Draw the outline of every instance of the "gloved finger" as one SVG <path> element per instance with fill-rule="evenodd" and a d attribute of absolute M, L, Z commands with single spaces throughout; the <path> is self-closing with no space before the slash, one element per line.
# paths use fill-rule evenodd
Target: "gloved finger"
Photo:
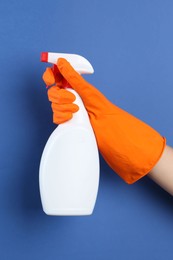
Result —
<path fill-rule="evenodd" d="M 50 86 L 55 83 L 55 77 L 53 72 L 51 68 L 49 67 L 47 68 L 46 68 L 45 72 L 43 74 L 42 78 L 46 85 L 49 86 Z"/>
<path fill-rule="evenodd" d="M 73 117 L 73 114 L 70 112 L 65 112 L 67 113 L 61 112 L 57 113 L 54 113 L 53 116 L 53 122 L 56 124 L 60 124 L 65 122 L 69 120 Z"/>
<path fill-rule="evenodd" d="M 46 85 L 49 86 L 50 86 L 56 83 L 56 85 L 59 85 L 57 86 L 62 87 L 62 83 L 63 77 L 58 69 L 56 65 L 55 64 L 52 68 L 48 67 L 43 74 L 42 78 Z"/>
<path fill-rule="evenodd" d="M 75 103 L 66 104 L 62 104 L 52 103 L 51 108 L 52 106 L 52 109 L 55 114 L 59 112 L 70 112 L 74 113 L 78 111 L 79 109 L 78 105 L 74 104 Z"/>
<path fill-rule="evenodd" d="M 75 71 L 71 65 L 67 60 L 63 58 L 59 58 L 57 62 L 57 66 L 59 70 L 63 77 L 67 80 L 74 90 L 76 90 L 81 96 L 82 92 L 81 84 L 82 82 L 82 86 L 87 84 L 87 83 L 84 79 L 79 73 Z"/>
<path fill-rule="evenodd" d="M 93 110 L 93 108 L 95 108 L 99 110 L 100 111 L 101 111 L 103 107 L 104 111 L 109 102 L 104 95 L 93 86 L 84 79 L 79 73 L 75 71 L 68 61 L 63 58 L 59 58 L 57 64 L 57 66 L 59 70 L 62 75 L 76 92 L 80 95 L 84 103 L 84 104 L 88 111 Z"/>
<path fill-rule="evenodd" d="M 48 91 L 48 97 L 49 101 L 50 101 L 54 103 L 61 104 L 68 104 L 74 102 L 76 98 L 74 94 L 69 91 L 65 89 L 60 89 L 60 88 L 56 86 L 54 87 L 55 86 L 51 87 Z"/>

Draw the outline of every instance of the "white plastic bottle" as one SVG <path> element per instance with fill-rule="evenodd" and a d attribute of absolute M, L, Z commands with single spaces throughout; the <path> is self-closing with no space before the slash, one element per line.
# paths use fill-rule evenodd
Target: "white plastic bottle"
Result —
<path fill-rule="evenodd" d="M 49 215 L 64 215 L 68 216 L 79 215 L 88 215 L 92 214 L 97 196 L 99 181 L 99 156 L 95 136 L 91 126 L 87 112 L 80 97 L 73 89 L 67 88 L 67 90 L 72 92 L 76 97 L 75 103 L 79 106 L 79 111 L 73 114 L 73 118 L 65 123 L 59 125 L 54 131 L 49 138 L 44 149 L 41 160 L 39 174 L 40 191 L 42 204 L 44 212 Z M 56 64 L 58 58 L 62 57 L 66 58 L 79 73 L 93 73 L 93 69 L 90 63 L 81 56 L 72 54 L 50 53 L 42 53 L 42 61 Z"/>

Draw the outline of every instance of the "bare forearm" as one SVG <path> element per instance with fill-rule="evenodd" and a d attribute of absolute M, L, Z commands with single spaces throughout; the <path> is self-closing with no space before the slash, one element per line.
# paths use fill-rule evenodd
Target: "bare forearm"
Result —
<path fill-rule="evenodd" d="M 172 195 L 173 195 L 173 148 L 169 147 L 171 146 L 166 146 L 161 158 L 160 159 L 152 170 L 148 175 L 149 177 L 164 189 L 169 193 Z"/>

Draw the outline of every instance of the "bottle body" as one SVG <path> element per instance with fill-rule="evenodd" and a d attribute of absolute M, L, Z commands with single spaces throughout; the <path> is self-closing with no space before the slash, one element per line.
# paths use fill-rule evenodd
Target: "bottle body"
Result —
<path fill-rule="evenodd" d="M 79 112 L 75 113 L 72 119 L 58 126 L 51 135 L 45 147 L 41 160 L 39 178 L 41 199 L 44 212 L 49 215 L 88 215 L 92 214 L 97 195 L 99 182 L 99 155 L 94 133 L 90 123 L 88 115 L 80 98 L 74 90 L 70 89 L 69 91 L 73 92 L 76 97 L 75 103 L 80 107 Z"/>

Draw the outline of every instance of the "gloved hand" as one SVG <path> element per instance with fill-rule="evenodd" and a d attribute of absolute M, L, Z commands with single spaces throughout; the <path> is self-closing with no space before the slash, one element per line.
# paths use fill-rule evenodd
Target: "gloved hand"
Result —
<path fill-rule="evenodd" d="M 51 76 L 47 77 L 46 71 L 43 76 L 44 81 L 46 82 L 48 78 L 52 78 L 51 84 L 56 83 L 58 87 L 57 92 L 55 88 L 50 88 L 49 93 L 48 91 L 49 100 L 53 102 L 52 105 L 54 115 L 61 113 L 63 111 L 58 109 L 61 104 L 64 97 L 67 97 L 68 102 L 62 104 L 67 107 L 73 102 L 72 94 L 67 93 L 67 90 L 60 89 L 62 86 L 63 77 L 81 97 L 89 115 L 90 121 L 94 131 L 99 149 L 102 155 L 110 167 L 129 184 L 133 183 L 150 172 L 150 171 L 155 165 L 163 153 L 166 143 L 166 138 L 161 136 L 158 132 L 148 125 L 122 109 L 113 104 L 101 93 L 79 75 L 65 59 L 61 58 L 57 61 L 57 65 L 59 72 L 55 73 L 51 72 Z M 68 118 L 64 112 L 64 121 Z M 70 109 L 71 113 L 75 110 Z"/>
<path fill-rule="evenodd" d="M 78 111 L 79 107 L 75 104 L 72 102 L 74 102 L 76 98 L 74 94 L 62 88 L 63 80 L 63 78 L 59 71 L 57 70 L 57 66 L 53 66 L 53 68 L 47 68 L 44 74 L 43 75 L 43 79 L 47 86 L 51 86 L 48 90 L 48 98 L 49 100 L 52 104 L 53 118 L 53 122 L 56 124 L 60 124 L 65 122 L 71 119 L 73 115 L 73 113 Z"/>

